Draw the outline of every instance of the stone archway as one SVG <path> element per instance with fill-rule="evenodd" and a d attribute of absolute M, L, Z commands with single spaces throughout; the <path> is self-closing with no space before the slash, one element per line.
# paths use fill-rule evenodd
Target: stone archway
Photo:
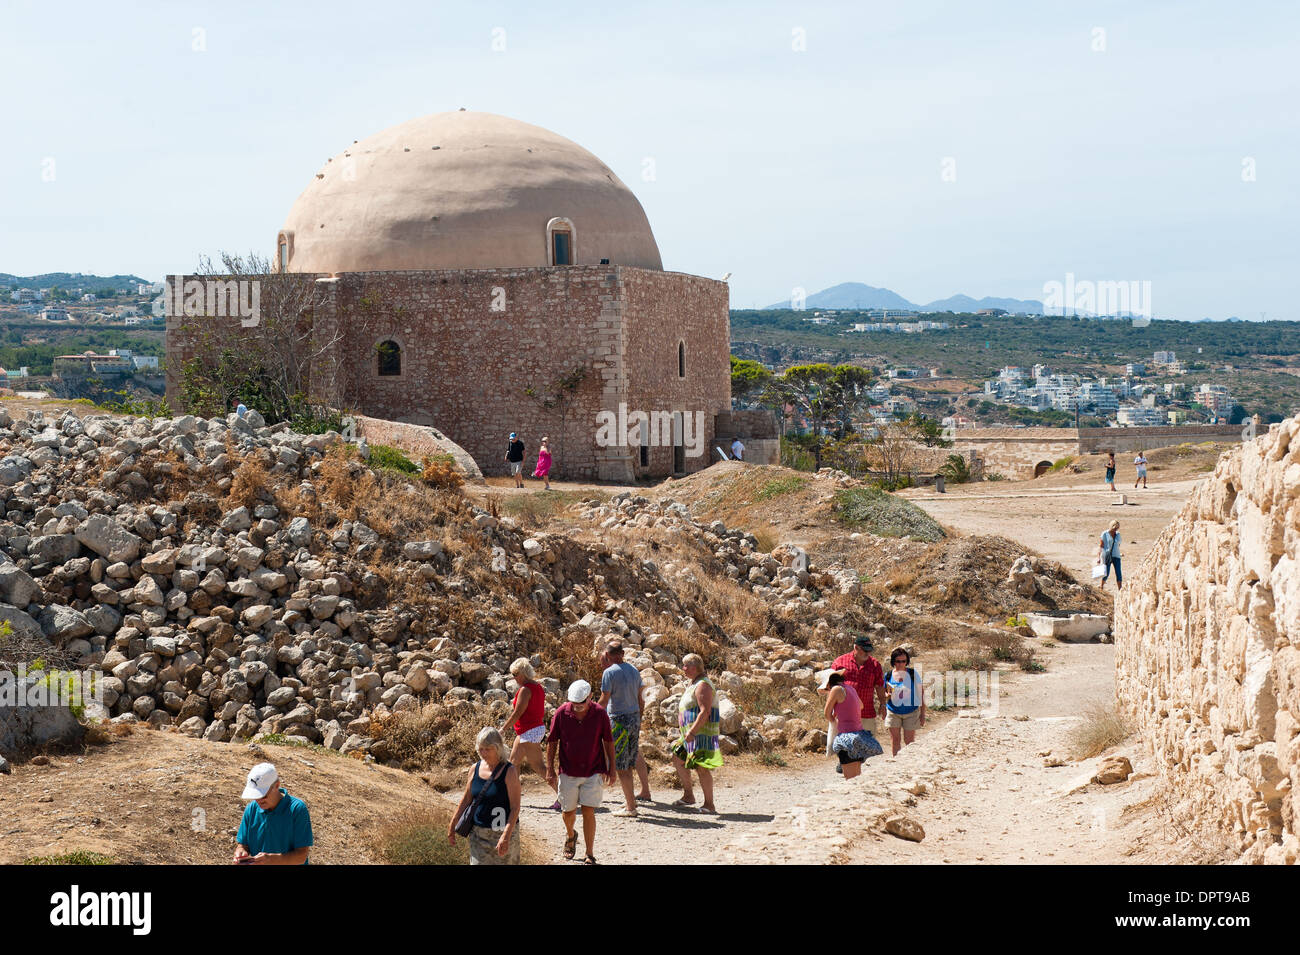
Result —
<path fill-rule="evenodd" d="M 1054 464 L 1050 461 L 1040 461 L 1035 465 L 1033 477 L 1037 478 L 1048 472 Z"/>

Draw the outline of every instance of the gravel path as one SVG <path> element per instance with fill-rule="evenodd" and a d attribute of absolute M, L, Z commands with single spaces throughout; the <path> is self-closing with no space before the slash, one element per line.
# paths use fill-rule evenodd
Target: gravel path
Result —
<path fill-rule="evenodd" d="M 1113 646 L 1062 644 L 1039 651 L 1049 670 L 1042 674 L 1000 673 L 1000 698 L 995 712 L 949 719 L 936 729 L 922 730 L 916 743 L 896 756 L 869 760 L 862 776 L 849 782 L 833 772 L 833 762 L 812 755 L 785 769 L 746 767 L 721 771 L 715 797 L 721 816 L 678 811 L 661 802 L 642 809 L 638 820 L 612 817 L 622 797 L 608 790 L 597 821 L 596 855 L 602 864 L 671 864 L 685 861 L 795 863 L 910 861 L 940 863 L 1017 862 L 1108 863 L 1152 861 L 1143 835 L 1162 823 L 1145 759 L 1133 741 L 1118 750 L 1132 759 L 1136 778 L 1114 787 L 1089 783 L 1097 759 L 1048 768 L 1043 753 L 1069 754 L 1068 735 L 1089 706 L 1113 698 Z M 549 792 L 531 787 L 525 790 L 525 823 L 561 859 L 563 828 L 558 813 L 548 812 Z M 919 844 L 884 833 L 883 822 L 899 814 L 921 824 L 926 836 Z M 660 788 L 655 795 L 669 802 L 680 793 Z"/>

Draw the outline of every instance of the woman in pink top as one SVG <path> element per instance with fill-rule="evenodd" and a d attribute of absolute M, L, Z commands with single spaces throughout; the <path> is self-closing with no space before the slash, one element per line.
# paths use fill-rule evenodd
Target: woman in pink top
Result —
<path fill-rule="evenodd" d="M 543 478 L 545 481 L 544 489 L 549 489 L 549 474 L 552 464 L 552 456 L 549 450 L 549 437 L 543 437 L 541 443 L 538 459 L 538 463 L 534 472 L 533 476 Z"/>
<path fill-rule="evenodd" d="M 882 748 L 871 732 L 862 727 L 861 702 L 854 687 L 845 682 L 843 671 L 832 670 L 827 672 L 818 691 L 826 696 L 824 716 L 835 723 L 831 749 L 840 759 L 836 770 L 848 778 L 853 778 L 860 774 L 863 760 L 882 753 Z"/>

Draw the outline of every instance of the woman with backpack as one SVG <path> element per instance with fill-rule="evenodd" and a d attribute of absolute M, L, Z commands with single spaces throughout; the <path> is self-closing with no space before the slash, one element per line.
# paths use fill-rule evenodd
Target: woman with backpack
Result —
<path fill-rule="evenodd" d="M 909 650 L 900 646 L 893 650 L 890 657 L 891 669 L 885 673 L 885 689 L 888 695 L 886 710 L 886 727 L 890 730 L 893 755 L 897 755 L 902 746 L 914 742 L 917 729 L 924 726 L 926 718 L 926 708 L 923 684 L 911 664 Z"/>

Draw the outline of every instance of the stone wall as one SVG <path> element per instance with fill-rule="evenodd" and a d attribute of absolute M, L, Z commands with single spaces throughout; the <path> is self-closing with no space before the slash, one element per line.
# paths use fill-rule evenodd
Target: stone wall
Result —
<path fill-rule="evenodd" d="M 1082 428 L 1077 430 L 1079 451 L 1085 453 L 1113 451 L 1121 453 L 1175 445 L 1188 442 L 1197 443 L 1209 441 L 1236 442 L 1242 439 L 1243 425 L 1187 425 L 1183 426 L 1166 426 L 1099 428 Z"/>
<path fill-rule="evenodd" d="M 1300 526 L 1300 420 L 1293 418 L 1221 458 L 1212 477 L 1199 485 L 1179 515 L 1165 530 L 1116 601 L 1117 695 L 1151 746 L 1161 773 L 1187 798 L 1200 820 L 1232 834 L 1249 862 L 1297 862 L 1300 828 L 1294 794 L 1300 780 Z"/>
<path fill-rule="evenodd" d="M 516 430 L 526 445 L 526 473 L 532 473 L 541 436 L 550 436 L 556 477 L 626 481 L 707 467 L 715 414 L 730 407 L 728 290 L 724 283 L 695 276 L 624 267 L 580 266 L 485 270 L 360 272 L 318 278 L 319 299 L 311 320 L 318 354 L 312 372 L 312 391 L 330 395 L 332 403 L 370 417 L 438 428 L 473 457 L 484 474 L 504 474 L 508 433 Z M 650 447 L 642 466 L 639 446 L 600 444 L 600 413 L 621 410 L 685 414 L 701 428 L 704 454 L 675 456 L 671 437 Z M 176 372 L 195 346 L 194 336 L 168 325 L 168 396 L 174 400 L 180 387 Z M 401 349 L 400 372 L 379 375 L 378 346 L 389 340 Z M 557 403 L 554 381 L 581 368 L 586 374 L 574 392 Z M 221 327 L 224 335 L 238 335 L 238 319 L 205 319 L 205 328 Z M 679 345 L 685 357 L 685 376 L 680 376 Z"/>

